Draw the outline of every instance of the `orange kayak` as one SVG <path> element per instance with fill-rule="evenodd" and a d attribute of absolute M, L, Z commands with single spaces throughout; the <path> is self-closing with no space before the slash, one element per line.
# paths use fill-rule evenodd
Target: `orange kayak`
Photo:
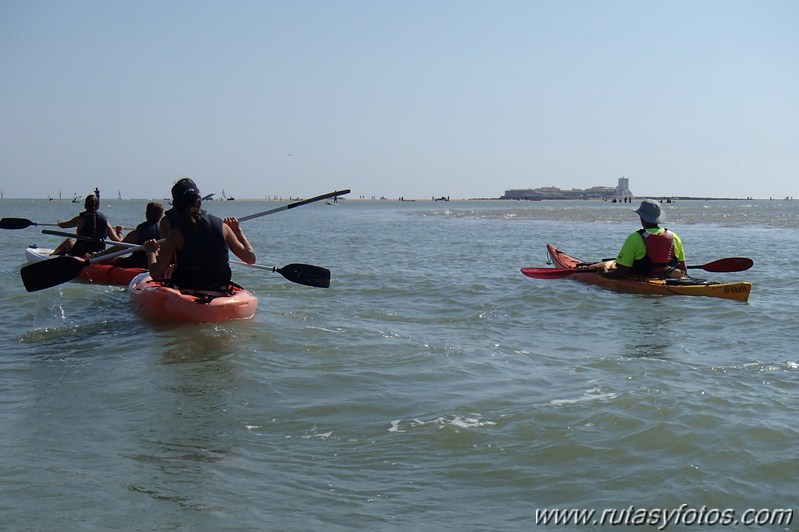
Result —
<path fill-rule="evenodd" d="M 97 284 L 110 285 L 127 286 L 135 276 L 146 271 L 141 268 L 126 268 L 115 266 L 109 263 L 93 263 L 84 267 L 75 279 L 77 281 Z M 33 247 L 26 248 L 26 257 L 29 262 L 39 262 L 53 258 L 52 249 Z"/>
<path fill-rule="evenodd" d="M 175 321 L 197 323 L 214 323 L 242 319 L 253 318 L 259 300 L 250 292 L 233 284 L 232 293 L 193 290 L 189 291 L 171 287 L 161 282 L 152 280 L 150 273 L 141 273 L 130 282 L 128 289 L 135 310 L 145 318 L 162 321 Z"/>
<path fill-rule="evenodd" d="M 751 291 L 751 283 L 745 282 L 720 283 L 687 277 L 680 279 L 660 279 L 639 277 L 620 279 L 610 279 L 588 271 L 580 271 L 579 266 L 585 267 L 587 263 L 561 251 L 551 244 L 547 244 L 547 249 L 552 261 L 557 268 L 564 268 L 575 269 L 574 273 L 565 277 L 589 284 L 599 286 L 606 289 L 627 293 L 662 295 L 683 295 L 713 297 L 747 302 Z M 533 270 L 542 270 L 530 268 L 521 268 L 523 274 L 533 277 Z"/>

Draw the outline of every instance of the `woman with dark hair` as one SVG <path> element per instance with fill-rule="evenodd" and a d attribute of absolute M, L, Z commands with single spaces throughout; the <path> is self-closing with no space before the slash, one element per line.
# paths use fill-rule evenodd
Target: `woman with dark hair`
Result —
<path fill-rule="evenodd" d="M 121 241 L 121 237 L 103 214 L 99 210 L 99 201 L 96 195 L 91 194 L 86 197 L 84 204 L 85 210 L 70 220 L 57 222 L 57 225 L 62 228 L 76 227 L 76 235 L 100 239 L 107 238 L 114 241 Z M 68 238 L 54 250 L 53 254 L 58 255 L 68 254 L 75 256 L 80 256 L 105 249 L 105 243 L 82 240 L 75 240 Z"/>
<path fill-rule="evenodd" d="M 160 222 L 159 227 L 160 234 L 163 238 L 167 237 L 171 228 L 176 226 L 180 222 L 180 217 L 174 206 L 177 199 L 175 194 L 181 194 L 186 187 L 191 188 L 198 189 L 193 180 L 187 177 L 182 177 L 176 182 L 171 191 L 172 197 L 172 203 L 173 207 L 167 210 Z"/>
<path fill-rule="evenodd" d="M 142 245 L 147 241 L 153 239 L 157 240 L 161 238 L 159 230 L 159 223 L 164 213 L 164 206 L 159 202 L 148 202 L 146 208 L 146 220 L 139 224 L 122 239 L 123 243 Z M 112 265 L 123 268 L 140 268 L 147 269 L 147 258 L 144 251 L 135 251 L 131 255 L 113 260 Z M 124 246 L 115 245 L 104 251 L 92 254 L 92 258 L 100 258 L 105 255 L 124 249 Z"/>
<path fill-rule="evenodd" d="M 180 217 L 178 223 L 171 228 L 162 245 L 155 240 L 150 240 L 145 243 L 145 247 L 150 273 L 154 279 L 163 279 L 170 264 L 174 261 L 175 265 L 171 280 L 176 287 L 186 289 L 227 290 L 230 283 L 229 250 L 247 264 L 255 264 L 256 254 L 244 235 L 236 218 L 227 218 L 223 220 L 201 209 L 202 200 L 199 190 L 194 183 L 178 182 L 172 189 L 173 207 Z"/>

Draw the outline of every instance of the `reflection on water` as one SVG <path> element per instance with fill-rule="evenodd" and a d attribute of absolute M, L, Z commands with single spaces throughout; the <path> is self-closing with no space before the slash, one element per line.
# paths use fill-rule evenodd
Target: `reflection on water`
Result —
<path fill-rule="evenodd" d="M 161 356 L 163 364 L 186 363 L 196 363 L 223 359 L 236 353 L 246 345 L 248 338 L 241 336 L 246 334 L 250 319 L 219 325 L 164 325 L 155 333 L 163 340 Z"/>
<path fill-rule="evenodd" d="M 166 369 L 162 374 L 162 396 L 150 413 L 151 422 L 139 431 L 139 452 L 127 456 L 133 461 L 148 468 L 150 472 L 138 477 L 137 482 L 128 485 L 129 492 L 145 494 L 157 500 L 168 501 L 190 510 L 207 511 L 220 509 L 218 505 L 206 500 L 208 493 L 224 489 L 214 471 L 215 466 L 225 461 L 238 444 L 239 423 L 234 418 L 238 406 L 237 393 L 240 388 L 240 374 L 226 359 L 242 348 L 234 329 L 218 326 L 195 326 L 176 329 L 167 334 L 158 333 L 162 340 L 161 365 Z"/>

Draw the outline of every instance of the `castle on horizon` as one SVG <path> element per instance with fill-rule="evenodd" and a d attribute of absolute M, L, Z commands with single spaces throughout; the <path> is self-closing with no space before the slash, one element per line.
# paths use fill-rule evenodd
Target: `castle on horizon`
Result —
<path fill-rule="evenodd" d="M 597 186 L 587 189 L 580 189 L 562 190 L 554 186 L 531 189 L 514 189 L 506 190 L 504 195 L 499 199 L 528 200 L 559 199 L 593 199 L 630 198 L 635 196 L 629 189 L 629 179 L 625 177 L 620 177 L 616 187 L 604 186 Z"/>

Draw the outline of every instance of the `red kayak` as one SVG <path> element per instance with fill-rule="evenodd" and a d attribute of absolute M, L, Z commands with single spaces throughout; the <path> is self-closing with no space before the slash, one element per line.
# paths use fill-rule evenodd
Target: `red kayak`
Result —
<path fill-rule="evenodd" d="M 751 283 L 745 282 L 718 283 L 689 277 L 669 279 L 646 278 L 637 276 L 623 279 L 610 279 L 593 272 L 588 263 L 569 255 L 548 243 L 547 249 L 555 268 L 522 268 L 521 272 L 528 277 L 542 279 L 568 278 L 585 283 L 620 292 L 640 294 L 669 295 L 686 295 L 712 297 L 742 301 L 748 301 L 751 290 Z M 740 260 L 750 261 L 739 269 L 747 269 L 752 262 L 748 259 L 726 259 L 726 261 Z M 607 261 L 611 267 L 615 261 Z"/>
<path fill-rule="evenodd" d="M 230 292 L 222 292 L 198 290 L 181 290 L 159 281 L 154 281 L 148 273 L 142 273 L 134 278 L 128 287 L 131 300 L 136 311 L 142 316 L 151 320 L 198 323 L 214 323 L 242 319 L 253 318 L 259 301 L 252 293 L 236 285 L 231 285 Z"/>

